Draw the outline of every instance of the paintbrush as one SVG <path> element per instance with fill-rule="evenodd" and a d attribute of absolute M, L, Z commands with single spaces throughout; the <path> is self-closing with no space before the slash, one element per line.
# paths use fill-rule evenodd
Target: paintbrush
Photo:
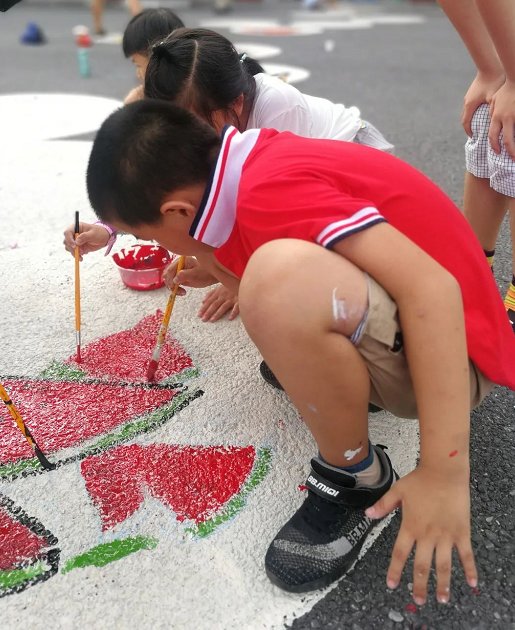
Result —
<path fill-rule="evenodd" d="M 75 266 L 75 320 L 76 342 L 76 359 L 77 363 L 81 363 L 81 323 L 80 300 L 80 249 L 78 245 L 76 245 L 74 250 Z M 77 210 L 75 216 L 75 239 L 77 238 L 80 232 L 79 213 Z"/>
<path fill-rule="evenodd" d="M 10 398 L 9 395 L 1 383 L 0 386 L 0 397 L 6 405 L 11 416 L 33 450 L 36 456 L 43 467 L 48 470 L 52 470 L 56 468 L 56 465 L 48 461 L 34 439 L 28 428 L 25 424 L 19 412 Z"/>
<path fill-rule="evenodd" d="M 157 339 L 147 371 L 147 380 L 150 382 L 154 380 L 158 365 L 162 349 L 166 336 L 175 300 L 179 285 L 176 284 L 170 294 L 157 337 Z M 183 269 L 185 261 L 184 257 L 180 255 L 177 265 L 177 274 Z"/>

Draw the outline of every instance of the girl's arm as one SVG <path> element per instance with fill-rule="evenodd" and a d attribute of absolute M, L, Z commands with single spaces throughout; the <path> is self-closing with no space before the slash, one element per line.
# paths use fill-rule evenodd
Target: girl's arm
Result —
<path fill-rule="evenodd" d="M 477 6 L 487 28 L 503 66 L 506 77 L 506 81 L 492 99 L 490 110 L 492 120 L 489 132 L 489 141 L 495 152 L 500 153 L 500 134 L 502 133 L 505 146 L 512 159 L 515 160 L 515 50 L 514 42 L 515 32 L 515 3 L 511 0 L 476 0 Z"/>
<path fill-rule="evenodd" d="M 479 72 L 487 76 L 498 76 L 504 73 L 502 64 L 497 53 L 496 48 L 476 4 L 473 0 L 438 0 L 440 5 L 455 28 L 468 50 Z M 492 2 L 496 0 L 487 0 L 486 4 Z"/>
<path fill-rule="evenodd" d="M 462 114 L 462 124 L 467 134 L 472 137 L 471 122 L 472 116 L 478 107 L 484 103 L 490 103 L 495 93 L 503 85 L 505 78 L 504 69 L 493 41 L 474 0 L 439 0 L 440 5 L 456 29 L 468 50 L 477 68 L 477 73 L 464 98 L 464 106 Z"/>
<path fill-rule="evenodd" d="M 482 19 L 485 28 L 489 35 L 504 69 L 504 72 L 508 81 L 515 83 L 515 48 L 514 44 L 515 32 L 515 3 L 511 0 L 476 0 L 477 9 Z"/>

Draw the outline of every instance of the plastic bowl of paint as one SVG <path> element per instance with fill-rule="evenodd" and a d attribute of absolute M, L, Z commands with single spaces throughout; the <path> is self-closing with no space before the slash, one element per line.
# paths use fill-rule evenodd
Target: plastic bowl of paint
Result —
<path fill-rule="evenodd" d="M 112 257 L 119 270 L 122 281 L 129 288 L 142 291 L 157 289 L 165 285 L 162 276 L 165 268 L 172 260 L 171 254 L 163 247 L 156 245 L 138 245 L 123 249 L 113 255 Z"/>

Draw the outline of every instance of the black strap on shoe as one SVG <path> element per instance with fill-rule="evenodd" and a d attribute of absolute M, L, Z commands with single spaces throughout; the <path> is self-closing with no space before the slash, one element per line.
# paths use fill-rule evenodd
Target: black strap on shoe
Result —
<path fill-rule="evenodd" d="M 356 481 L 354 476 L 343 471 L 337 473 L 341 478 L 341 483 L 337 483 L 324 474 L 324 463 L 316 459 L 311 460 L 312 468 L 306 482 L 307 488 L 330 502 L 365 508 L 375 503 L 390 487 L 393 482 L 394 476 L 393 470 L 389 459 L 381 448 L 376 446 L 376 452 L 380 459 L 385 474 L 380 485 L 368 487 L 355 487 Z"/>

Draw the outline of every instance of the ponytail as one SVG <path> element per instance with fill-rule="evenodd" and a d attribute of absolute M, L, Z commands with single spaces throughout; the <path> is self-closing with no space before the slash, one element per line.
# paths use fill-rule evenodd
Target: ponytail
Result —
<path fill-rule="evenodd" d="M 221 35 L 211 30 L 182 28 L 177 30 L 153 47 L 145 77 L 145 97 L 157 98 L 171 101 L 194 112 L 206 120 L 212 122 L 212 112 L 219 110 L 229 110 L 236 99 L 243 93 L 245 100 L 253 103 L 256 87 L 254 75 L 264 71 L 259 63 L 245 54 L 240 55 L 231 42 Z"/>

